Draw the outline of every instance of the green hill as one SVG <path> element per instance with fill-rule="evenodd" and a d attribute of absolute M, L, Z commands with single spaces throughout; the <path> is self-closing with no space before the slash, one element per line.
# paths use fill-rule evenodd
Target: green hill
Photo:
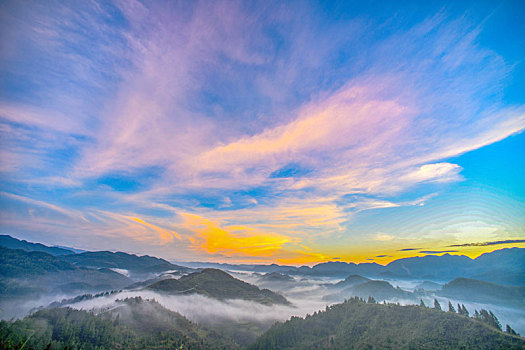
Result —
<path fill-rule="evenodd" d="M 348 289 L 351 293 L 351 295 L 366 298 L 370 296 L 374 297 L 378 301 L 386 300 L 394 298 L 405 298 L 409 299 L 413 297 L 412 293 L 403 290 L 398 288 L 394 288 L 391 284 L 385 281 L 372 280 L 367 282 L 359 284 L 353 286 Z"/>
<path fill-rule="evenodd" d="M 57 257 L 44 252 L 36 251 L 29 252 L 17 249 L 16 250 L 0 247 L 0 318 L 7 318 L 24 316 L 29 309 L 37 305 L 36 301 L 56 295 L 70 295 L 106 291 L 123 288 L 131 284 L 132 280 L 109 269 L 93 269 L 76 266 Z M 45 303 L 50 301 L 40 301 Z"/>
<path fill-rule="evenodd" d="M 282 296 L 267 289 L 260 289 L 255 286 L 237 279 L 221 270 L 208 268 L 198 272 L 183 276 L 179 279 L 168 279 L 156 282 L 147 287 L 149 289 L 174 294 L 189 294 L 196 293 L 219 299 L 241 299 L 255 301 L 264 304 L 289 304 L 289 302 Z"/>
<path fill-rule="evenodd" d="M 431 291 L 436 291 L 441 290 L 442 286 L 443 285 L 430 281 L 423 281 L 423 282 L 416 286 L 415 289 L 416 290 Z"/>
<path fill-rule="evenodd" d="M 178 313 L 170 311 L 153 301 L 145 301 L 139 297 L 117 301 L 116 306 L 97 315 L 91 312 L 81 311 L 68 308 L 58 308 L 41 310 L 21 320 L 13 322 L 0 321 L 0 349 L 6 349 L 118 349 L 238 349 L 238 345 L 230 339 L 196 325 L 189 321 Z"/>
<path fill-rule="evenodd" d="M 334 286 L 339 288 L 341 287 L 345 287 L 352 286 L 358 284 L 364 283 L 369 281 L 371 280 L 367 278 L 359 275 L 350 275 L 343 280 L 335 284 Z"/>
<path fill-rule="evenodd" d="M 417 306 L 402 306 L 391 304 L 368 304 L 356 297 L 343 303 L 327 307 L 325 311 L 319 312 L 305 318 L 294 317 L 285 323 L 277 323 L 251 346 L 251 350 L 280 349 L 525 349 L 525 342 L 523 338 L 506 334 L 479 321 L 460 315 Z"/>
<path fill-rule="evenodd" d="M 295 280 L 291 276 L 277 272 L 271 272 L 263 275 L 259 277 L 259 281 L 264 282 L 280 282 L 278 283 L 294 282 Z"/>
<path fill-rule="evenodd" d="M 79 266 L 95 268 L 115 268 L 124 269 L 138 273 L 152 273 L 173 270 L 177 270 L 190 271 L 191 269 L 177 265 L 172 264 L 163 259 L 149 256 L 138 256 L 133 254 L 129 254 L 121 252 L 98 251 L 96 252 L 86 252 L 78 254 L 63 256 L 61 259 Z"/>
<path fill-rule="evenodd" d="M 15 278 L 26 277 L 45 274 L 53 272 L 68 271 L 72 271 L 76 269 L 76 267 L 69 263 L 61 260 L 51 254 L 39 251 L 34 251 L 30 252 L 19 249 L 11 249 L 0 247 L 0 278 Z"/>
<path fill-rule="evenodd" d="M 479 302 L 501 304 L 525 305 L 525 287 L 514 287 L 498 285 L 493 283 L 478 280 L 463 278 L 457 278 L 444 285 L 442 289 L 439 293 L 441 296 Z"/>

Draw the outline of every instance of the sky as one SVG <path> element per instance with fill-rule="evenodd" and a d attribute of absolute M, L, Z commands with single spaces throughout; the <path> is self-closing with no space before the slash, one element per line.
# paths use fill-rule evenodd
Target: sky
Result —
<path fill-rule="evenodd" d="M 525 8 L 523 1 L 374 1 L 49 1 L 4 1 L 0 3 L 0 232 L 22 239 L 89 250 L 110 250 L 153 255 L 176 261 L 209 261 L 239 263 L 313 264 L 326 261 L 376 262 L 383 264 L 402 257 L 449 253 L 474 257 L 503 247 L 525 247 L 525 86 L 525 26 L 522 18 Z"/>

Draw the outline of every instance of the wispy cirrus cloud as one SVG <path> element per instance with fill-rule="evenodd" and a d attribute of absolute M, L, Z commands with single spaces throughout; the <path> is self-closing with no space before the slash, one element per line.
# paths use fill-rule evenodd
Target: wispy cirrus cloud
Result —
<path fill-rule="evenodd" d="M 488 246 L 497 245 L 510 244 L 521 243 L 525 243 L 525 239 L 511 239 L 507 240 L 503 240 L 486 242 L 469 243 L 459 244 L 450 245 L 449 247 L 477 247 Z"/>
<path fill-rule="evenodd" d="M 2 64 L 4 96 L 0 102 L 0 154 L 3 188 L 13 188 L 10 200 L 68 215 L 67 220 L 36 210 L 28 224 L 21 213 L 15 225 L 51 230 L 54 224 L 66 235 L 66 226 L 113 239 L 120 236 L 157 247 L 174 256 L 195 253 L 240 258 L 277 259 L 300 262 L 330 259 L 324 239 L 348 240 L 356 215 L 405 208 L 418 208 L 440 196 L 440 189 L 463 180 L 462 169 L 452 158 L 521 132 L 525 127 L 524 106 L 504 103 L 502 89 L 512 73 L 512 65 L 479 43 L 483 25 L 471 24 L 464 16 L 443 11 L 396 25 L 369 17 L 352 16 L 333 22 L 320 19 L 317 4 L 276 4 L 220 2 L 127 2 L 103 3 L 94 1 L 78 4 L 56 2 L 56 6 L 6 4 L 2 10 Z M 372 238 L 375 244 L 391 245 L 401 235 L 375 228 L 355 237 L 355 243 Z M 14 219 L 4 214 L 5 225 L 15 226 Z M 322 249 L 303 250 L 300 245 Z M 131 181 L 111 182 L 115 178 Z"/>
<path fill-rule="evenodd" d="M 460 251 L 454 250 L 422 250 L 424 251 L 419 251 L 419 253 L 426 254 L 434 254 L 451 253 L 456 253 Z"/>

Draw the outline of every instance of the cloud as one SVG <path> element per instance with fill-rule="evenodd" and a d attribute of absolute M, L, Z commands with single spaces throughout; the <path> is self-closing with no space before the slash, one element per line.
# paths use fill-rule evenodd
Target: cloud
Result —
<path fill-rule="evenodd" d="M 419 251 L 419 253 L 428 254 L 432 254 L 449 253 L 455 253 L 459 251 L 455 250 L 448 250 L 432 251 L 431 250 L 427 251 L 423 250 L 424 251 Z"/>
<path fill-rule="evenodd" d="M 393 257 L 390 255 L 379 255 L 375 256 L 375 258 L 389 257 Z M 375 259 L 371 259 L 369 260 L 373 260 Z"/>
<path fill-rule="evenodd" d="M 488 246 L 495 245 L 510 244 L 521 243 L 525 243 L 525 239 L 517 239 L 515 240 L 507 240 L 493 241 L 476 243 L 472 243 L 458 244 L 451 245 L 448 247 L 471 247 Z"/>
<path fill-rule="evenodd" d="M 395 239 L 397 237 L 391 236 L 393 235 L 381 234 L 379 233 L 373 236 L 373 238 L 374 240 L 379 241 L 390 241 Z"/>
<path fill-rule="evenodd" d="M 118 244 L 121 237 L 131 238 L 130 248 L 149 250 L 163 245 L 164 253 L 175 257 L 199 254 L 233 258 L 276 259 L 306 262 L 330 257 L 323 238 L 361 242 L 371 237 L 371 233 L 354 234 L 352 223 L 366 211 L 423 205 L 451 182 L 462 180 L 461 167 L 449 159 L 517 134 L 525 128 L 525 111 L 522 105 L 505 103 L 500 91 L 510 77 L 512 64 L 479 44 L 480 26 L 444 13 L 390 27 L 373 18 L 368 24 L 357 18 L 330 23 L 323 20 L 312 5 L 279 4 L 280 11 L 271 11 L 272 6 L 219 1 L 210 4 L 205 2 L 178 2 L 57 3 L 53 6 L 6 6 L 2 14 L 2 43 L 7 43 L 1 70 L 8 77 L 5 101 L 0 101 L 0 155 L 3 184 L 18 195 L 41 203 L 25 201 L 29 211 L 10 216 L 12 209 L 2 209 L 3 227 L 60 232 L 62 236 L 95 234 Z M 135 179 L 140 185 L 135 193 L 123 193 L 98 186 L 99 180 L 114 173 Z M 372 238 L 379 242 L 393 241 L 399 234 L 381 233 Z M 42 203 L 59 203 L 55 209 Z M 22 13 L 27 21 L 16 21 Z"/>
<path fill-rule="evenodd" d="M 187 229 L 197 233 L 197 235 L 194 239 L 194 248 L 204 250 L 211 254 L 218 253 L 228 255 L 239 255 L 261 257 L 266 257 L 274 255 L 277 252 L 286 244 L 292 242 L 290 238 L 282 235 L 271 233 L 257 232 L 247 227 L 241 226 L 231 226 L 226 230 L 222 228 L 216 223 L 193 214 L 182 213 L 185 223 Z"/>
<path fill-rule="evenodd" d="M 423 249 L 421 248 L 404 248 L 402 249 L 397 250 L 399 251 L 413 251 Z"/>
<path fill-rule="evenodd" d="M 173 231 L 166 230 L 159 227 L 150 223 L 148 223 L 141 219 L 136 217 L 131 217 L 130 219 L 132 220 L 155 230 L 160 234 L 162 239 L 164 240 L 168 240 L 168 241 L 172 239 L 172 237 L 175 237 L 180 240 L 182 239 L 180 235 L 177 232 Z"/>
<path fill-rule="evenodd" d="M 446 163 L 436 163 L 434 164 L 427 164 L 423 165 L 416 170 L 406 175 L 404 179 L 410 182 L 416 182 L 418 183 L 426 181 L 431 181 L 446 182 L 451 181 L 458 180 L 458 174 L 462 168 L 456 164 Z"/>
<path fill-rule="evenodd" d="M 73 244 L 80 248 L 96 250 L 103 249 L 143 252 L 134 248 L 134 244 L 148 243 L 150 249 L 155 245 L 162 246 L 173 241 L 174 237 L 180 241 L 186 239 L 168 225 L 156 225 L 149 222 L 150 218 L 140 218 L 132 216 L 113 213 L 114 212 L 92 209 L 86 210 L 66 209 L 59 205 L 5 192 L 0 192 L 0 198 L 5 209 L 0 213 L 0 222 L 4 230 L 11 232 L 18 232 L 22 230 L 39 234 L 50 233 L 54 238 L 42 240 L 45 244 Z M 34 240 L 41 242 L 42 238 Z M 71 232 L 74 226 L 74 234 Z"/>

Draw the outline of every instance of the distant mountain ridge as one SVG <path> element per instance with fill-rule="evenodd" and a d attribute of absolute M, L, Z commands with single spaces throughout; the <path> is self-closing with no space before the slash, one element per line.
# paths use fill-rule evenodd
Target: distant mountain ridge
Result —
<path fill-rule="evenodd" d="M 44 251 L 57 256 L 62 256 L 63 260 L 73 263 L 78 266 L 104 268 L 116 268 L 129 270 L 139 273 L 152 273 L 170 270 L 191 271 L 191 268 L 207 267 L 233 271 L 237 270 L 261 273 L 279 273 L 285 275 L 301 275 L 333 277 L 346 277 L 350 275 L 359 275 L 368 277 L 414 279 L 422 279 L 441 283 L 460 277 L 477 279 L 498 284 L 513 286 L 525 286 L 525 248 L 506 248 L 483 254 L 474 260 L 466 256 L 445 254 L 441 255 L 428 255 L 421 257 L 412 257 L 395 260 L 386 265 L 382 265 L 375 263 L 363 263 L 359 264 L 342 262 L 327 262 L 318 264 L 312 267 L 306 266 L 299 267 L 273 264 L 265 265 L 243 264 L 199 263 L 200 262 L 174 264 L 163 259 L 147 256 L 141 256 L 120 252 L 86 252 L 76 254 L 66 249 L 22 241 L 3 234 L 0 238 L 0 246 L 14 247 L 28 251 Z"/>
<path fill-rule="evenodd" d="M 21 249 L 27 251 L 39 251 L 47 253 L 53 255 L 57 256 L 71 254 L 76 253 L 72 250 L 61 247 L 50 247 L 39 243 L 35 243 L 29 242 L 25 240 L 20 240 L 12 237 L 8 235 L 0 235 L 0 247 L 3 247 L 11 249 Z"/>
<path fill-rule="evenodd" d="M 147 255 L 139 256 L 122 252 L 96 251 L 98 252 L 87 252 L 60 257 L 65 261 L 72 263 L 78 266 L 100 268 L 113 268 L 124 269 L 140 273 L 150 273 L 161 272 L 171 270 L 177 270 L 190 271 L 191 269 L 177 265 L 175 265 L 163 259 L 149 256 Z"/>
<path fill-rule="evenodd" d="M 419 279 L 435 281 L 442 283 L 460 277 L 472 278 L 509 286 L 525 286 L 525 248 L 518 248 L 506 248 L 483 254 L 474 259 L 461 255 L 451 255 L 447 253 L 442 255 L 427 255 L 420 257 L 412 257 L 395 260 L 386 265 L 382 265 L 375 263 L 351 263 L 336 261 L 321 263 L 312 267 L 306 266 L 299 267 L 273 264 L 265 265 L 206 263 L 180 263 L 186 266 L 199 267 L 213 267 L 233 271 L 237 270 L 261 273 L 277 273 L 291 275 L 303 275 L 321 277 L 346 277 L 350 275 L 358 275 L 376 278 Z"/>
<path fill-rule="evenodd" d="M 20 249 L 29 252 L 34 252 L 34 251 L 47 253 L 52 255 L 63 261 L 70 263 L 78 267 L 97 268 L 112 268 L 129 270 L 138 273 L 153 273 L 171 270 L 176 270 L 189 272 L 193 269 L 173 264 L 164 259 L 146 255 L 140 256 L 123 252 L 97 251 L 83 251 L 73 248 L 67 249 L 59 247 L 51 247 L 38 243 L 34 243 L 14 238 L 8 235 L 0 235 L 0 247 L 12 249 Z"/>
<path fill-rule="evenodd" d="M 463 278 L 457 278 L 442 286 L 442 290 L 437 293 L 443 297 L 465 299 L 479 302 L 499 304 L 506 304 L 510 303 L 519 306 L 525 305 L 525 287 L 520 287 L 504 286 L 478 280 Z"/>

